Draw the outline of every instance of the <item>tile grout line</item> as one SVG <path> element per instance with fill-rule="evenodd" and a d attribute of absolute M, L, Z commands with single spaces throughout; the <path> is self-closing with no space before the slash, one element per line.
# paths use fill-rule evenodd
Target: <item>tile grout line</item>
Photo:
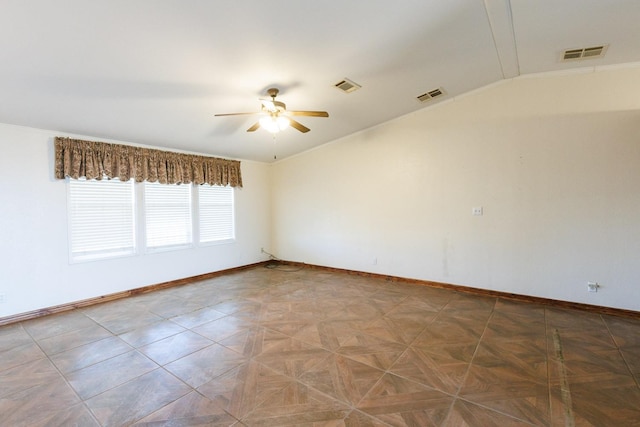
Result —
<path fill-rule="evenodd" d="M 611 338 L 615 345 L 617 350 L 625 364 L 631 378 L 635 381 L 637 386 L 640 388 L 640 377 L 636 377 L 633 372 L 629 363 L 622 350 L 620 345 L 611 331 L 609 325 L 605 319 L 600 314 L 600 318 L 601 318 Z"/>

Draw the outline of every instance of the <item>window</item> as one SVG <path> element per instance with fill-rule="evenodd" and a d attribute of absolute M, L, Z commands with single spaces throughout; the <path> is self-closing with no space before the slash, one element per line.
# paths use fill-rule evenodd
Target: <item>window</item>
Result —
<path fill-rule="evenodd" d="M 117 179 L 109 180 L 72 180 L 68 181 L 69 230 L 71 260 L 75 261 L 133 254 L 135 250 L 135 209 L 134 186 L 133 181 L 122 182 Z"/>
<path fill-rule="evenodd" d="M 164 247 L 191 245 L 192 239 L 191 185 L 172 185 L 144 182 L 144 209 L 145 225 L 146 247 L 150 249 Z"/>
<path fill-rule="evenodd" d="M 68 184 L 68 196 L 70 259 L 74 262 L 172 249 L 232 242 L 235 238 L 234 207 L 234 189 L 230 187 L 184 184 L 135 183 L 133 179 L 124 183 L 116 179 L 91 180 L 81 179 L 69 179 Z"/>
<path fill-rule="evenodd" d="M 234 239 L 234 195 L 232 187 L 213 186 L 204 184 L 197 187 L 198 195 L 199 231 L 199 242 L 204 243 L 219 242 Z"/>

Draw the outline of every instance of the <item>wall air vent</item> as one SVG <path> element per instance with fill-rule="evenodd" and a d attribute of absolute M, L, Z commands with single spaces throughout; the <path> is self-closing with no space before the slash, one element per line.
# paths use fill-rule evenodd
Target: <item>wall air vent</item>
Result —
<path fill-rule="evenodd" d="M 425 102 L 429 101 L 434 98 L 444 95 L 445 91 L 441 88 L 437 88 L 418 96 L 417 99 L 421 102 Z"/>
<path fill-rule="evenodd" d="M 350 80 L 345 78 L 339 82 L 334 85 L 337 88 L 346 93 L 350 93 L 355 91 L 361 88 L 361 86 L 354 82 Z"/>
<path fill-rule="evenodd" d="M 570 61 L 590 59 L 596 58 L 603 57 L 607 49 L 608 45 L 602 45 L 600 46 L 596 46 L 585 48 L 571 49 L 564 51 L 563 56 L 563 61 Z"/>

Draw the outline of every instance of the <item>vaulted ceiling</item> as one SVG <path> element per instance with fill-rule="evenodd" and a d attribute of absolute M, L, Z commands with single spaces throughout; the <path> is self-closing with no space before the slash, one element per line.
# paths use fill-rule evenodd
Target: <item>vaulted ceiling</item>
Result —
<path fill-rule="evenodd" d="M 227 0 L 1 0 L 0 13 L 0 122 L 228 157 L 269 162 L 292 155 L 501 80 L 527 74 L 640 62 L 640 0 L 385 0 L 350 1 L 338 0 Z M 304 134 L 290 128 L 274 136 L 261 129 L 250 133 L 245 130 L 257 121 L 257 116 L 213 117 L 217 113 L 258 111 L 269 87 L 280 88 L 278 99 L 294 110 L 327 110 L 330 118 L 296 117 L 312 131 Z M 604 56 L 575 61 L 562 61 L 564 50 L 605 46 Z M 346 77 L 362 87 L 348 95 L 334 86 Z M 422 103 L 416 97 L 438 88 L 444 94 Z"/>

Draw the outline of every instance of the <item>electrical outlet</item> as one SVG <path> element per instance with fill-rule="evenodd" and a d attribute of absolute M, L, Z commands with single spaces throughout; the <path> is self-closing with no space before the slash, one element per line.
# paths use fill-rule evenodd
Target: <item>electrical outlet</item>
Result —
<path fill-rule="evenodd" d="M 6 295 L 4 293 L 0 293 L 0 303 L 5 303 L 6 301 Z"/>
<path fill-rule="evenodd" d="M 598 283 L 596 282 L 588 282 L 587 284 L 588 292 L 597 292 L 599 287 Z"/>
<path fill-rule="evenodd" d="M 482 216 L 483 214 L 483 210 L 482 206 L 478 206 L 480 207 L 473 207 L 472 210 L 472 215 L 475 216 Z"/>

